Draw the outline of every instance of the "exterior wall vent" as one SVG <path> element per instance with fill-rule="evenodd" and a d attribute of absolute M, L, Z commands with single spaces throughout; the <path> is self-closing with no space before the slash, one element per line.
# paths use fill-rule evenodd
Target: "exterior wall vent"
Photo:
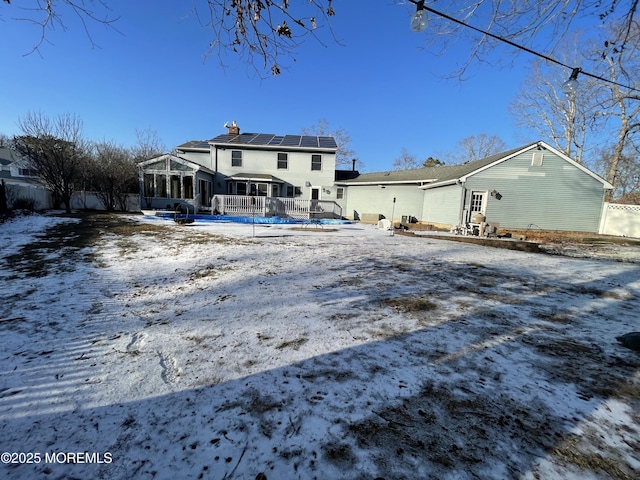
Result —
<path fill-rule="evenodd" d="M 542 167 L 543 163 L 543 160 L 544 152 L 540 151 L 537 151 L 533 153 L 532 162 L 532 166 L 535 167 Z"/>

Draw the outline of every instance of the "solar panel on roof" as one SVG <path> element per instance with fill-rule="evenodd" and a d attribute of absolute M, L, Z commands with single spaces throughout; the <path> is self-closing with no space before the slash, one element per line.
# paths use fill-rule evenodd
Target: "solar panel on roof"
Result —
<path fill-rule="evenodd" d="M 265 145 L 270 144 L 270 142 L 273 136 L 272 134 L 257 134 L 254 139 L 252 139 L 250 143 L 256 145 Z"/>
<path fill-rule="evenodd" d="M 297 135 L 286 135 L 281 143 L 282 146 L 299 146 L 300 142 L 301 136 Z"/>
<path fill-rule="evenodd" d="M 271 145 L 280 145 L 284 137 L 285 136 L 280 136 L 276 135 L 270 140 L 268 144 Z"/>
<path fill-rule="evenodd" d="M 319 146 L 322 148 L 337 148 L 337 145 L 334 138 L 332 137 L 318 137 Z"/>
<path fill-rule="evenodd" d="M 302 136 L 300 146 L 305 147 L 318 147 L 318 138 L 314 136 Z"/>

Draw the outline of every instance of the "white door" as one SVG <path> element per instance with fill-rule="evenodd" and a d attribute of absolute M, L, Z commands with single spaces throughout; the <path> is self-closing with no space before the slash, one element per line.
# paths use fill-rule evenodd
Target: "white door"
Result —
<path fill-rule="evenodd" d="M 468 222 L 472 218 L 474 213 L 480 213 L 485 215 L 486 209 L 486 201 L 487 191 L 471 191 L 470 207 L 469 216 Z"/>

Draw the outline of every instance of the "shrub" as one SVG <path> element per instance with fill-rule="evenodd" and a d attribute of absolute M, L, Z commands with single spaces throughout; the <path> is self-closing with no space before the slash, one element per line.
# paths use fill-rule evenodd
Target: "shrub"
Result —
<path fill-rule="evenodd" d="M 33 212 L 37 210 L 37 203 L 35 199 L 31 198 L 20 197 L 13 202 L 12 207 L 15 210 L 21 210 L 25 211 Z"/>

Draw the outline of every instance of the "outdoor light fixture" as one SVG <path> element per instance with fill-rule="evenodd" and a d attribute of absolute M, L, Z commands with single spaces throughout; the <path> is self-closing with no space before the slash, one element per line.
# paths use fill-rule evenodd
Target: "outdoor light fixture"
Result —
<path fill-rule="evenodd" d="M 415 14 L 411 17 L 410 26 L 411 30 L 417 33 L 419 33 L 425 30 L 427 26 L 428 22 L 428 18 L 427 13 L 424 9 L 424 0 L 420 0 L 416 2 L 416 10 Z"/>
<path fill-rule="evenodd" d="M 571 98 L 575 97 L 577 91 L 578 85 L 577 77 L 581 70 L 580 68 L 573 68 L 571 75 L 568 81 L 565 82 L 562 87 L 562 90 L 565 95 Z"/>

